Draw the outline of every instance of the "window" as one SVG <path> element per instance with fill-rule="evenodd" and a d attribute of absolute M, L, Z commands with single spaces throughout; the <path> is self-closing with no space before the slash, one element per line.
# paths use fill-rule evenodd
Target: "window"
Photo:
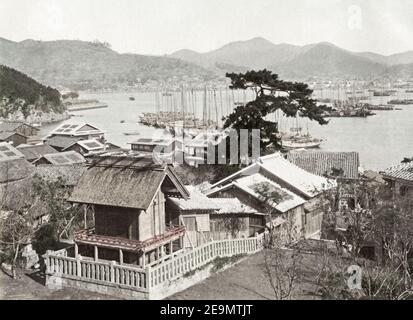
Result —
<path fill-rule="evenodd" d="M 401 186 L 399 190 L 400 195 L 404 197 L 405 196 L 408 194 L 409 190 L 410 189 L 406 186 Z"/>

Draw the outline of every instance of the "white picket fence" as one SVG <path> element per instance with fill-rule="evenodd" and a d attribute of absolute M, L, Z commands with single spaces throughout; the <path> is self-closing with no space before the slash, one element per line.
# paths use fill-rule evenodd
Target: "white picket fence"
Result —
<path fill-rule="evenodd" d="M 195 270 L 211 262 L 219 257 L 229 257 L 242 254 L 253 254 L 263 249 L 264 243 L 264 235 L 262 234 L 253 238 L 233 239 L 214 241 L 203 245 L 185 253 L 154 267 L 149 268 L 148 272 L 150 281 L 150 288 L 155 287 L 167 281 L 178 279 L 187 273 Z"/>
<path fill-rule="evenodd" d="M 144 268 L 127 265 L 121 265 L 114 262 L 104 261 L 95 261 L 82 258 L 72 258 L 67 256 L 66 250 L 62 250 L 54 252 L 49 252 L 44 256 L 46 267 L 46 274 L 70 279 L 96 283 L 105 285 L 114 285 L 142 292 L 147 292 L 165 282 L 177 279 L 189 272 L 193 271 L 211 262 L 218 257 L 229 257 L 244 254 L 253 254 L 263 249 L 264 245 L 264 234 L 251 238 L 221 240 L 211 242 L 191 250 L 186 250 L 179 254 L 162 261 L 157 265 Z"/>

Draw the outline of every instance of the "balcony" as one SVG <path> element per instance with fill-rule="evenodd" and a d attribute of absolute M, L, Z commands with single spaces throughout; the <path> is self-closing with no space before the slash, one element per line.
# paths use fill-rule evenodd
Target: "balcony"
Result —
<path fill-rule="evenodd" d="M 146 252 L 154 249 L 157 247 L 176 240 L 182 237 L 185 233 L 185 226 L 172 226 L 167 228 L 164 233 L 144 241 L 133 240 L 124 238 L 100 235 L 95 234 L 94 228 L 80 231 L 75 234 L 74 239 L 75 243 L 101 247 L 104 248 L 115 249 L 119 249 L 131 252 Z"/>

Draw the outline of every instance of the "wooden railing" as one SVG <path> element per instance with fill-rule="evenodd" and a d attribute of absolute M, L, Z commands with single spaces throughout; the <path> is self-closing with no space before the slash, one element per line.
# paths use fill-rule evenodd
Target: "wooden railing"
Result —
<path fill-rule="evenodd" d="M 174 280 L 211 262 L 218 257 L 228 257 L 243 254 L 252 254 L 261 250 L 264 245 L 264 235 L 262 234 L 253 238 L 221 240 L 211 242 L 189 251 L 184 251 L 170 257 L 154 266 L 148 266 L 144 269 L 133 266 L 120 265 L 115 262 L 99 261 L 88 260 L 79 256 L 78 258 L 72 258 L 67 256 L 66 250 L 62 250 L 55 252 L 49 252 L 44 255 L 47 275 L 52 275 L 60 277 L 106 285 L 114 285 L 143 292 L 149 292 L 150 289 L 159 285 L 167 281 Z"/>
<path fill-rule="evenodd" d="M 255 253 L 263 249 L 264 243 L 264 235 L 262 234 L 253 238 L 221 240 L 208 243 L 185 253 L 154 267 L 149 267 L 148 270 L 151 288 L 155 287 L 167 281 L 174 280 L 181 277 L 187 273 L 195 270 L 211 262 L 219 257 L 228 257 L 243 254 L 250 254 Z"/>
<path fill-rule="evenodd" d="M 53 275 L 71 279 L 88 281 L 100 284 L 106 284 L 116 285 L 122 287 L 131 288 L 135 290 L 146 292 L 148 291 L 148 280 L 147 271 L 138 267 L 133 267 L 116 264 L 115 262 L 93 261 L 80 258 L 72 258 L 68 257 L 63 254 L 55 255 L 54 252 L 45 255 L 46 271 L 47 275 Z"/>

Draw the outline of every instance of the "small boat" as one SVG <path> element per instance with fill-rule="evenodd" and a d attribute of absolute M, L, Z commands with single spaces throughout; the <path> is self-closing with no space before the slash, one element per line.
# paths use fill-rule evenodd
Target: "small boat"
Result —
<path fill-rule="evenodd" d="M 315 148 L 319 148 L 321 144 L 323 141 L 322 139 L 308 138 L 302 136 L 300 137 L 295 138 L 297 139 L 291 138 L 293 139 L 283 139 L 281 140 L 281 144 L 284 148 L 291 149 L 302 149 L 300 148 L 306 149 Z"/>
<path fill-rule="evenodd" d="M 125 123 L 125 120 L 121 120 L 120 122 L 121 124 Z"/>
<path fill-rule="evenodd" d="M 396 100 L 391 100 L 387 103 L 389 104 L 398 105 L 409 105 L 413 104 L 413 99 L 394 99 Z"/>
<path fill-rule="evenodd" d="M 129 97 L 130 102 L 131 101 L 135 101 L 135 97 L 131 97 L 133 96 Z"/>
<path fill-rule="evenodd" d="M 125 132 L 127 133 L 122 133 L 126 136 L 137 136 L 141 134 L 138 132 Z"/>

